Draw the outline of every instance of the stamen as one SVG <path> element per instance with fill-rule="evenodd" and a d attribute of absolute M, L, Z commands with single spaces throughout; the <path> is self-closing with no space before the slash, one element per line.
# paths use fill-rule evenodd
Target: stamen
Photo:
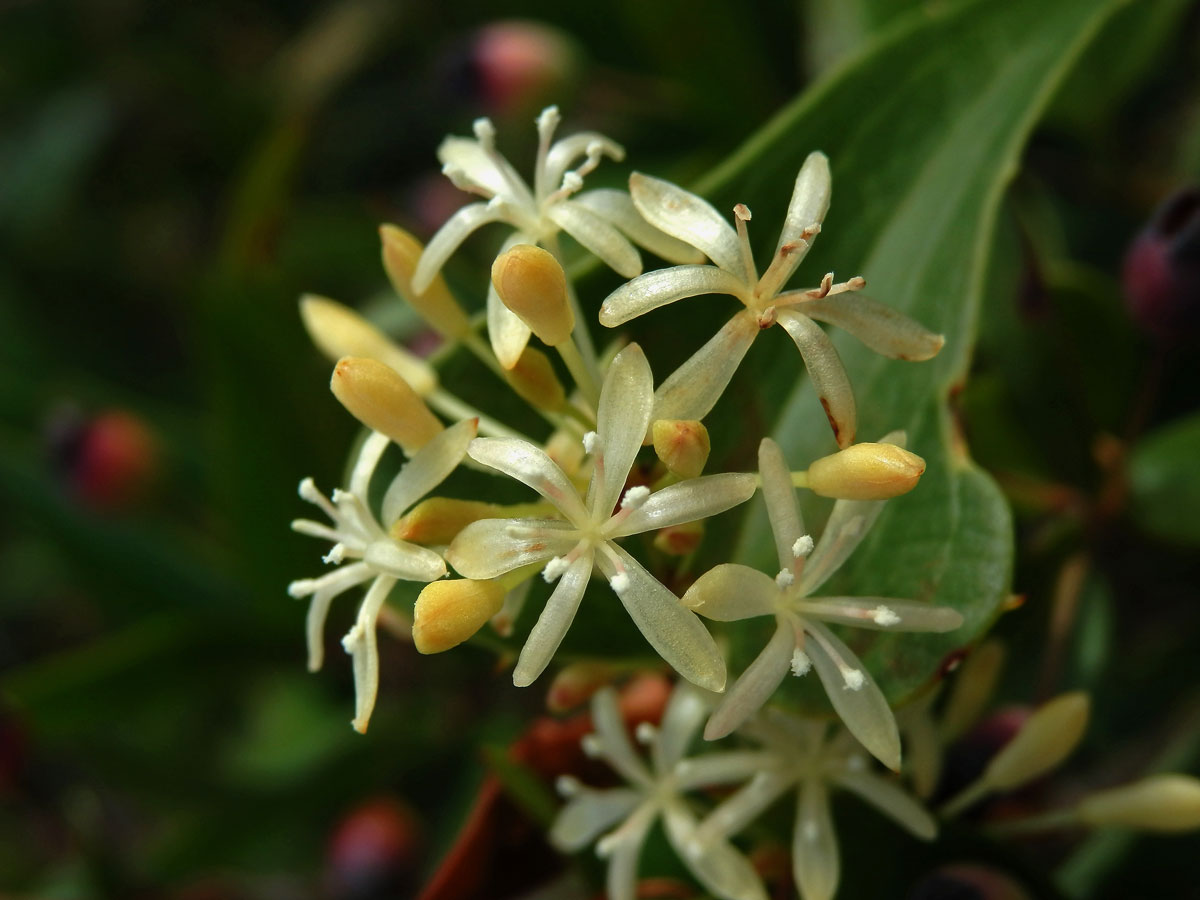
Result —
<path fill-rule="evenodd" d="M 791 586 L 794 582 L 794 577 L 793 572 L 787 569 L 782 569 L 775 577 L 775 583 L 781 590 Z"/>
<path fill-rule="evenodd" d="M 865 674 L 860 670 L 847 667 L 839 667 L 845 683 L 844 687 L 848 690 L 855 691 L 861 690 L 865 684 Z"/>
<path fill-rule="evenodd" d="M 494 150 L 496 130 L 490 119 L 486 117 L 480 117 L 473 122 L 473 131 L 482 148 L 486 151 L 490 152 Z"/>
<path fill-rule="evenodd" d="M 292 597 L 298 599 L 309 595 L 315 591 L 315 579 L 300 579 L 291 582 L 287 588 L 287 593 Z"/>
<path fill-rule="evenodd" d="M 811 535 L 805 534 L 796 540 L 792 546 L 792 552 L 794 557 L 799 558 L 808 556 L 814 550 L 814 540 Z"/>
<path fill-rule="evenodd" d="M 775 324 L 777 320 L 777 306 L 771 305 L 761 312 L 758 316 L 757 323 L 761 331 L 764 330 Z"/>
<path fill-rule="evenodd" d="M 746 224 L 752 217 L 751 211 L 743 204 L 739 203 L 733 209 L 742 261 L 746 274 L 748 283 L 754 283 L 758 281 L 757 269 L 754 262 L 752 250 L 749 242 L 748 231 Z"/>
<path fill-rule="evenodd" d="M 534 191 L 537 198 L 543 198 L 549 191 L 551 186 L 547 182 L 546 164 L 553 136 L 561 119 L 557 106 L 548 106 L 540 113 L 536 121 L 539 140 L 535 173 Z"/>
<path fill-rule="evenodd" d="M 606 859 L 612 852 L 620 842 L 620 829 L 602 838 L 596 843 L 596 853 L 599 858 Z"/>
<path fill-rule="evenodd" d="M 808 242 L 802 238 L 782 245 L 773 258 L 766 272 L 760 280 L 755 290 L 755 295 L 766 300 L 776 296 L 795 270 L 809 246 Z"/>
<path fill-rule="evenodd" d="M 567 798 L 575 796 L 582 790 L 582 783 L 575 777 L 568 775 L 560 775 L 555 782 L 556 789 L 560 796 Z"/>
<path fill-rule="evenodd" d="M 649 487 L 643 485 L 629 488 L 625 493 L 620 506 L 622 510 L 628 509 L 633 510 L 641 508 L 649 497 L 651 493 Z"/>
<path fill-rule="evenodd" d="M 318 506 L 332 519 L 336 520 L 338 516 L 337 511 L 327 498 L 316 488 L 314 480 L 310 477 L 303 479 L 299 486 L 299 496 L 306 501 Z"/>
<path fill-rule="evenodd" d="M 657 729 L 649 722 L 643 721 L 637 725 L 635 732 L 635 736 L 639 743 L 648 746 L 654 741 L 657 735 Z"/>
<path fill-rule="evenodd" d="M 884 605 L 880 605 L 871 611 L 870 615 L 874 622 L 878 625 L 886 627 L 895 625 L 901 623 L 901 617 L 888 607 Z"/>
<path fill-rule="evenodd" d="M 613 575 L 610 580 L 610 586 L 614 592 L 620 597 L 629 589 L 630 583 L 628 575 L 624 572 L 618 572 Z"/>
<path fill-rule="evenodd" d="M 580 742 L 581 748 L 585 755 L 591 758 L 599 758 L 603 753 L 603 748 L 602 743 L 597 735 L 593 734 L 588 734 L 583 737 Z"/>
<path fill-rule="evenodd" d="M 558 579 L 570 566 L 570 562 L 562 557 L 555 556 L 548 561 L 542 573 L 544 580 L 548 583 L 552 583 Z"/>
<path fill-rule="evenodd" d="M 598 445 L 598 434 L 594 431 L 587 431 L 582 438 L 582 443 L 585 453 L 592 456 L 596 453 Z"/>
<path fill-rule="evenodd" d="M 344 561 L 346 553 L 346 547 L 343 543 L 339 542 L 332 547 L 328 554 L 322 557 L 323 561 L 327 564 L 335 564 L 339 565 Z"/>
<path fill-rule="evenodd" d="M 797 677 L 805 675 L 811 670 L 812 664 L 810 659 L 803 650 L 796 648 L 793 653 L 790 665 L 792 674 Z"/>

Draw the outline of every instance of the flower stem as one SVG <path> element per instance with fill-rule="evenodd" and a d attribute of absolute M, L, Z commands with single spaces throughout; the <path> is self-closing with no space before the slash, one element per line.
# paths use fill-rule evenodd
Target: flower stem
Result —
<path fill-rule="evenodd" d="M 479 433 L 486 436 L 518 439 L 532 443 L 537 443 L 527 436 L 482 413 L 477 409 L 441 387 L 434 389 L 425 399 L 431 407 L 448 417 L 457 420 L 475 418 L 479 420 Z"/>
<path fill-rule="evenodd" d="M 569 340 L 557 345 L 555 349 L 559 352 L 575 382 L 583 394 L 586 401 L 592 408 L 598 410 L 599 394 L 599 386 L 597 380 L 585 361 L 576 342 L 575 334 L 579 332 L 578 328 Z"/>

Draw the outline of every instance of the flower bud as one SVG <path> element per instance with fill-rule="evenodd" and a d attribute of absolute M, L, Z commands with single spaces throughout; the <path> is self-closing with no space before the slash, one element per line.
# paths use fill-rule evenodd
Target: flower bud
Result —
<path fill-rule="evenodd" d="M 566 396 L 564 387 L 558 378 L 548 357 L 534 348 L 526 346 L 513 368 L 504 370 L 504 377 L 511 388 L 523 399 L 537 409 L 552 411 L 560 409 L 565 402 Z"/>
<path fill-rule="evenodd" d="M 655 453 L 673 474 L 685 479 L 699 476 L 703 470 L 711 449 L 708 431 L 702 423 L 696 420 L 659 419 L 652 423 L 652 436 Z"/>
<path fill-rule="evenodd" d="M 471 637 L 501 608 L 505 594 L 504 586 L 494 581 L 459 580 L 433 581 L 422 590 L 415 603 L 412 635 L 415 648 L 422 654 L 438 653 L 450 649 Z"/>
<path fill-rule="evenodd" d="M 383 265 L 395 291 L 416 310 L 431 327 L 447 339 L 459 339 L 471 331 L 469 318 L 452 295 L 440 272 L 433 280 L 423 294 L 417 294 L 412 288 L 411 280 L 424 248 L 414 236 L 395 225 L 385 224 L 380 227 Z"/>
<path fill-rule="evenodd" d="M 807 473 L 807 487 L 820 496 L 851 500 L 883 500 L 904 494 L 914 488 L 925 470 L 925 462 L 921 457 L 893 444 L 863 442 L 812 462 Z"/>
<path fill-rule="evenodd" d="M 532 503 L 528 504 L 505 505 L 443 497 L 431 497 L 419 503 L 392 525 L 390 533 L 393 538 L 408 542 L 429 545 L 449 544 L 463 528 L 477 520 L 490 518 L 531 517 L 547 515 L 550 510 L 547 504 Z"/>
<path fill-rule="evenodd" d="M 597 690 L 614 681 L 618 671 L 617 667 L 609 663 L 588 661 L 569 664 L 559 671 L 552 681 L 547 694 L 547 707 L 551 712 L 560 713 L 573 709 L 588 701 Z"/>
<path fill-rule="evenodd" d="M 703 539 L 705 532 L 705 523 L 701 520 L 670 526 L 660 529 L 655 535 L 653 542 L 654 547 L 663 553 L 674 556 L 684 556 L 693 553 Z"/>
<path fill-rule="evenodd" d="M 1172 342 L 1194 335 L 1200 324 L 1200 189 L 1191 188 L 1177 191 L 1165 200 L 1155 212 L 1150 222 L 1131 244 L 1124 261 L 1122 276 L 1126 303 L 1132 316 L 1141 328 L 1164 342 Z"/>
<path fill-rule="evenodd" d="M 1055 698 L 1035 711 L 1014 738 L 999 751 L 986 768 L 982 780 L 993 790 L 1010 790 L 1037 778 L 1059 765 L 1076 747 L 1084 734 L 1088 718 L 1090 703 L 1088 695 L 1083 692 L 1072 692 Z"/>
<path fill-rule="evenodd" d="M 346 306 L 330 299 L 314 295 L 304 295 L 300 302 L 301 318 L 314 344 L 326 357 L 335 362 L 345 357 L 363 357 L 377 360 L 393 368 L 421 397 L 429 394 L 437 385 L 437 377 L 432 367 L 422 360 L 400 347 L 375 326 Z"/>
<path fill-rule="evenodd" d="M 568 299 L 565 273 L 553 255 L 544 249 L 528 244 L 518 244 L 496 259 L 492 268 L 492 282 L 505 306 L 517 315 L 547 345 L 556 346 L 569 340 L 574 327 L 574 318 Z"/>
<path fill-rule="evenodd" d="M 1085 798 L 1078 806 L 1076 811 L 1080 822 L 1092 826 L 1121 826 L 1160 831 L 1184 831 L 1200 828 L 1200 779 L 1180 774 L 1161 774 L 1147 777 L 1132 784 L 1095 793 Z"/>
<path fill-rule="evenodd" d="M 569 430 L 560 429 L 552 433 L 545 445 L 545 450 L 548 456 L 572 479 L 578 478 L 586 453 L 583 445 L 578 436 Z M 586 480 L 583 485 L 586 489 Z"/>
<path fill-rule="evenodd" d="M 366 426 L 391 438 L 410 456 L 443 430 L 443 426 L 409 385 L 394 369 L 376 359 L 364 358 L 343 358 L 337 363 L 331 381 L 331 390 L 347 410 Z"/>
<path fill-rule="evenodd" d="M 1005 647 L 999 640 L 987 640 L 971 651 L 955 674 L 951 689 L 943 712 L 940 731 L 944 742 L 952 742 L 967 732 L 979 718 L 990 702 L 1005 660 Z"/>

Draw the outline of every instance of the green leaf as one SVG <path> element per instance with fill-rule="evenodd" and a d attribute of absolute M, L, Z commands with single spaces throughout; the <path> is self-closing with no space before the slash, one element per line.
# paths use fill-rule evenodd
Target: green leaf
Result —
<path fill-rule="evenodd" d="M 1008 590 L 1012 545 L 1010 511 L 991 479 L 971 463 L 948 404 L 968 368 L 1000 202 L 1033 125 L 1078 55 L 1121 2 L 1018 2 L 958 4 L 908 17 L 851 62 L 785 109 L 700 188 L 723 209 L 737 200 L 754 204 L 755 224 L 781 221 L 796 170 L 808 151 L 822 148 L 832 160 L 835 192 L 830 214 L 804 270 L 806 283 L 837 266 L 842 278 L 861 270 L 873 296 L 947 336 L 946 349 L 930 363 L 907 363 L 876 356 L 845 333 L 832 334 L 858 396 L 860 439 L 876 439 L 894 428 L 907 429 L 910 447 L 928 461 L 928 471 L 916 491 L 890 503 L 874 530 L 827 591 L 913 597 L 959 609 L 965 626 L 950 635 L 846 634 L 894 703 L 907 697 L 936 674 L 946 655 L 980 637 L 995 617 Z M 778 372 L 801 372 L 795 350 L 783 336 L 770 335 L 758 342 L 771 348 L 749 361 L 753 370 L 763 373 L 765 416 L 775 416 L 774 434 L 796 469 L 836 449 L 808 379 L 783 393 Z M 761 510 L 750 517 L 738 543 L 738 559 L 771 569 L 772 545 Z M 829 507 L 814 505 L 806 512 L 813 531 Z M 735 653 L 735 669 L 761 646 L 755 643 Z"/>
<path fill-rule="evenodd" d="M 1129 469 L 1133 514 L 1139 525 L 1149 533 L 1174 543 L 1200 544 L 1200 415 L 1192 415 L 1157 431 L 1139 443 L 1131 455 Z"/>

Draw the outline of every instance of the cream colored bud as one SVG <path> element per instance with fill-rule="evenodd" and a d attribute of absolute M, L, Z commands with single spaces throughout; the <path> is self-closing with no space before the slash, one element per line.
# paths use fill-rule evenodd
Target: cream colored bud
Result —
<path fill-rule="evenodd" d="M 375 359 L 350 357 L 338 361 L 331 380 L 331 390 L 347 410 L 366 426 L 391 438 L 410 456 L 443 430 L 443 426 L 409 385 L 394 369 Z"/>
<path fill-rule="evenodd" d="M 502 606 L 505 593 L 503 586 L 493 581 L 478 581 L 461 579 L 431 582 L 423 588 L 415 603 L 412 635 L 415 648 L 422 654 L 439 653 L 458 645 L 476 633 Z"/>
<path fill-rule="evenodd" d="M 692 420 L 659 419 L 653 422 L 651 431 L 654 449 L 658 457 L 674 475 L 685 479 L 699 476 L 703 470 L 711 449 L 708 431 L 700 421 Z"/>
<path fill-rule="evenodd" d="M 560 429 L 551 434 L 545 445 L 545 450 L 548 456 L 572 479 L 578 479 L 586 453 L 583 445 L 577 433 L 564 429 Z M 585 480 L 583 488 L 587 489 Z"/>
<path fill-rule="evenodd" d="M 566 399 L 564 387 L 558 378 L 548 357 L 536 349 L 527 346 L 513 368 L 504 371 L 505 380 L 520 397 L 537 409 L 552 411 L 562 408 Z"/>
<path fill-rule="evenodd" d="M 544 503 L 505 505 L 443 497 L 431 497 L 419 503 L 394 523 L 390 530 L 391 537 L 407 542 L 430 545 L 450 544 L 460 531 L 468 525 L 483 518 L 537 517 L 552 514 L 553 508 Z"/>
<path fill-rule="evenodd" d="M 1072 692 L 1057 697 L 1043 705 L 1032 714 L 1021 729 L 999 752 L 988 765 L 981 780 L 993 790 L 1010 790 L 1031 781 L 1058 766 L 1076 747 L 1084 734 L 1089 716 L 1090 700 L 1085 692 Z"/>
<path fill-rule="evenodd" d="M 326 357 L 335 362 L 345 357 L 363 357 L 379 360 L 397 371 L 419 395 L 426 396 L 438 385 L 436 373 L 426 362 L 400 347 L 375 326 L 353 310 L 333 300 L 315 295 L 304 295 L 300 302 L 301 318 L 314 344 Z"/>
<path fill-rule="evenodd" d="M 612 682 L 616 676 L 618 668 L 608 663 L 598 662 L 576 662 L 568 665 L 559 671 L 552 681 L 547 694 L 547 707 L 551 712 L 562 713 L 580 706 L 589 700 L 596 691 Z"/>
<path fill-rule="evenodd" d="M 659 530 L 653 540 L 653 546 L 660 551 L 669 555 L 678 556 L 684 556 L 693 552 L 703 539 L 705 532 L 705 525 L 703 520 L 665 527 Z"/>
<path fill-rule="evenodd" d="M 879 443 L 859 443 L 813 462 L 807 471 L 807 486 L 817 495 L 850 500 L 882 500 L 901 495 L 913 489 L 926 468 L 925 461 L 920 457 L 893 444 Z"/>
<path fill-rule="evenodd" d="M 455 299 L 439 272 L 423 294 L 417 294 L 412 288 L 411 280 L 424 249 L 423 245 L 411 234 L 395 225 L 380 225 L 383 264 L 394 290 L 415 309 L 431 327 L 445 337 L 451 339 L 461 338 L 471 330 L 469 318 Z"/>
<path fill-rule="evenodd" d="M 574 327 L 574 318 L 567 296 L 566 276 L 557 259 L 547 251 L 531 244 L 518 244 L 497 258 L 492 266 L 492 282 L 502 302 L 523 321 L 547 345 L 556 346 L 569 340 Z"/>
<path fill-rule="evenodd" d="M 1092 826 L 1121 826 L 1159 831 L 1185 831 L 1200 828 L 1200 779 L 1180 774 L 1161 774 L 1150 776 L 1132 784 L 1095 793 L 1084 799 L 1077 807 L 1077 816 L 1082 823 Z"/>

